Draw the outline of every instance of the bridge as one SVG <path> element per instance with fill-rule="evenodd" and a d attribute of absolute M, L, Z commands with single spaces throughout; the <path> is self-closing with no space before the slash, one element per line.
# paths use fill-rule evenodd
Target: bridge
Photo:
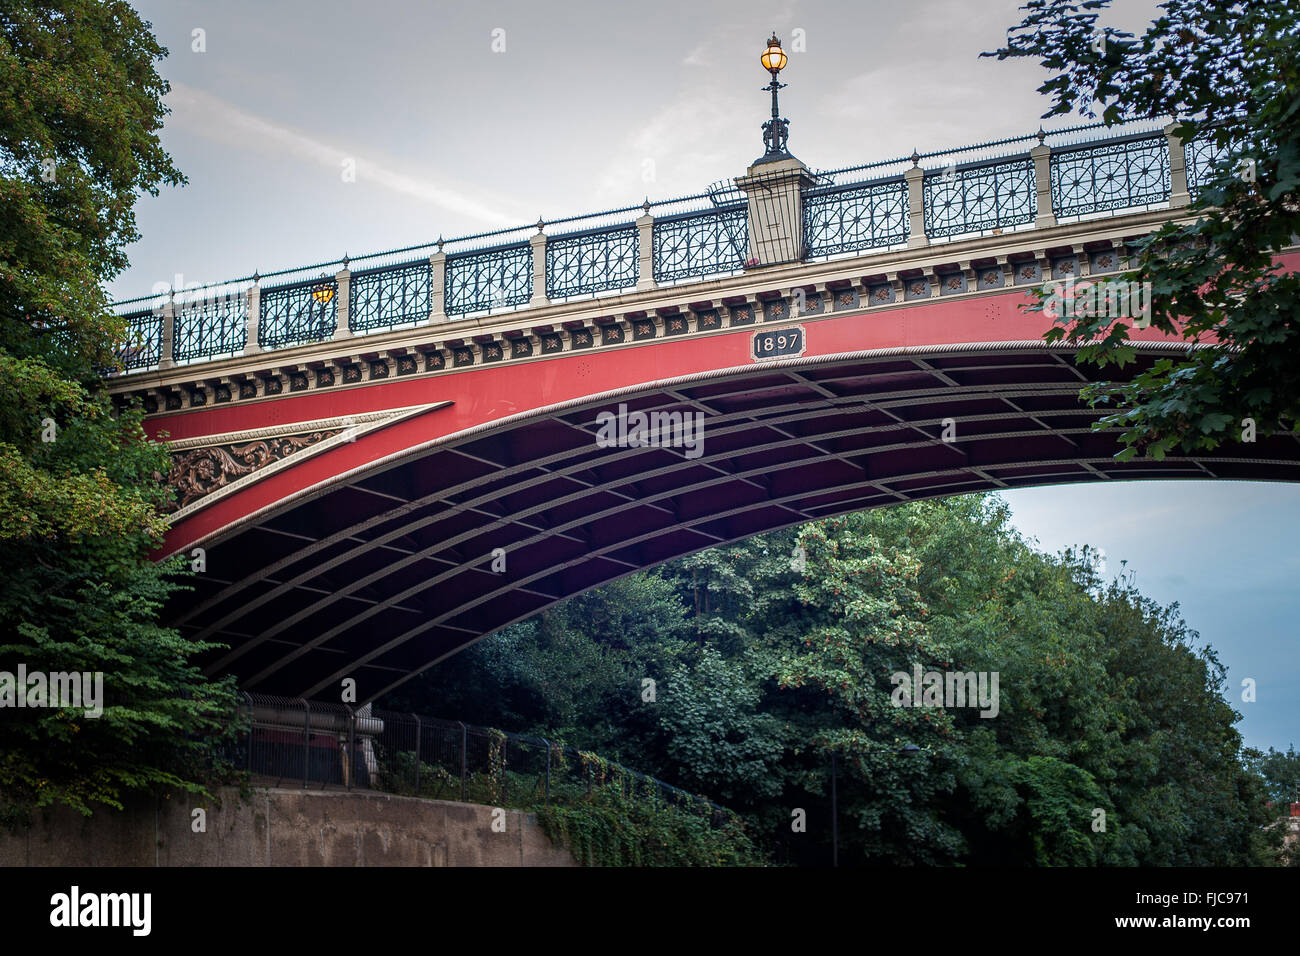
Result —
<path fill-rule="evenodd" d="M 230 645 L 206 664 L 209 673 L 235 672 L 246 689 L 295 697 L 332 696 L 351 677 L 364 704 L 492 631 L 597 585 L 682 555 L 820 517 L 957 493 L 1061 483 L 1155 478 L 1297 480 L 1300 452 L 1294 439 L 1269 435 L 1210 454 L 1117 462 L 1115 437 L 1091 430 L 1098 414 L 1077 398 L 1090 373 L 1075 364 L 1073 350 L 1043 343 L 1051 318 L 1024 310 L 1031 289 L 1054 279 L 1094 280 L 1121 272 L 1136 240 L 1170 219 L 1185 218 L 1216 157 L 1210 144 L 1179 142 L 1170 126 L 1109 131 L 1084 127 L 817 173 L 786 152 L 783 128 L 771 131 L 768 153 L 736 179 L 691 196 L 190 289 L 174 289 L 118 305 L 132 332 L 111 388 L 118 402 L 143 402 L 149 435 L 171 438 L 178 503 L 163 553 L 187 555 L 200 570 L 195 588 L 167 610 L 185 635 Z M 1139 369 L 1188 347 L 1151 329 L 1134 330 Z"/>

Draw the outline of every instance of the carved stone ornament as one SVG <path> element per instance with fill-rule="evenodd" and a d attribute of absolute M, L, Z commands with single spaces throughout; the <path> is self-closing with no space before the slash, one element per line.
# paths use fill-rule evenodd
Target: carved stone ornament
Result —
<path fill-rule="evenodd" d="M 258 440 L 197 448 L 172 454 L 173 466 L 167 481 L 177 491 L 177 502 L 170 510 L 179 510 L 241 478 L 297 452 L 342 432 L 342 427 L 300 434 L 276 436 Z"/>

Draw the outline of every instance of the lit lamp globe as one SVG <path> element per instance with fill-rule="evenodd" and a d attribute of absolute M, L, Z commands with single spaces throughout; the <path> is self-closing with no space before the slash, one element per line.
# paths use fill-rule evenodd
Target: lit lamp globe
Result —
<path fill-rule="evenodd" d="M 768 42 L 767 48 L 761 56 L 761 62 L 764 68 L 773 74 L 773 77 L 784 68 L 787 62 L 787 57 L 782 49 L 778 37 L 773 33 Z"/>

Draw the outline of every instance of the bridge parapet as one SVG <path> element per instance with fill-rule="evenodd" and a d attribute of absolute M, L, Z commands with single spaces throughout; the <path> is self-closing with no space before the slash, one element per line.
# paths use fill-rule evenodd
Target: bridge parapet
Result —
<path fill-rule="evenodd" d="M 760 291 L 788 297 L 804 286 L 793 266 L 818 275 L 825 295 L 841 284 L 875 305 L 932 294 L 929 285 L 962 292 L 1027 281 L 1011 261 L 1017 250 L 945 264 L 962 278 L 958 282 L 922 262 L 919 276 L 891 273 L 836 275 L 837 266 L 888 252 L 957 249 L 966 240 L 1055 229 L 1064 223 L 1111 219 L 1153 227 L 1140 213 L 1184 207 L 1209 176 L 1216 154 L 1211 143 L 1180 144 L 1169 127 L 1095 139 L 1074 137 L 1092 125 L 814 174 L 791 158 L 792 169 L 751 171 L 728 186 L 693 196 L 473 236 L 183 290 L 170 290 L 116 305 L 127 318 L 129 342 L 120 355 L 125 372 L 114 390 L 127 391 L 181 364 L 204 376 L 219 397 L 222 376 L 238 358 L 283 356 L 285 367 L 307 378 L 300 355 L 310 346 L 319 384 L 336 378 L 320 374 L 320 346 L 331 346 L 328 364 L 337 365 L 338 347 L 351 342 L 342 377 L 397 330 L 503 327 L 504 340 L 489 348 L 469 334 L 416 350 L 403 362 L 401 352 L 388 355 L 398 374 L 462 364 L 545 353 L 557 347 L 545 334 L 572 336 L 577 323 L 609 345 L 610 307 L 641 304 L 654 291 L 690 302 L 707 299 L 724 314 L 745 303 L 761 311 Z M 1046 249 L 1037 249 L 1035 282 L 1053 275 Z M 664 316 L 691 310 L 671 305 L 655 309 L 662 334 L 674 334 Z M 567 306 L 561 327 L 533 333 L 528 327 L 556 322 L 558 306 Z M 626 309 L 627 332 L 637 335 L 637 308 Z M 987 155 L 1036 140 L 1026 151 Z M 1067 250 L 1086 261 L 1092 251 L 1081 246 Z"/>

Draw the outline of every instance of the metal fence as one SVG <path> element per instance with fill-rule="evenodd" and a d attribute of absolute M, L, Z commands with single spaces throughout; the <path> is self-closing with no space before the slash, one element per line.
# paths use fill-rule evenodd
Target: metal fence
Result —
<path fill-rule="evenodd" d="M 468 724 L 405 713 L 246 693 L 240 715 L 241 735 L 230 758 L 237 769 L 247 771 L 253 784 L 310 789 L 366 789 L 410 796 L 524 808 L 541 805 L 577 803 L 600 787 L 619 786 L 627 797 L 636 794 L 708 816 L 715 825 L 734 819 L 734 814 L 704 798 L 593 754 L 543 739 Z"/>

